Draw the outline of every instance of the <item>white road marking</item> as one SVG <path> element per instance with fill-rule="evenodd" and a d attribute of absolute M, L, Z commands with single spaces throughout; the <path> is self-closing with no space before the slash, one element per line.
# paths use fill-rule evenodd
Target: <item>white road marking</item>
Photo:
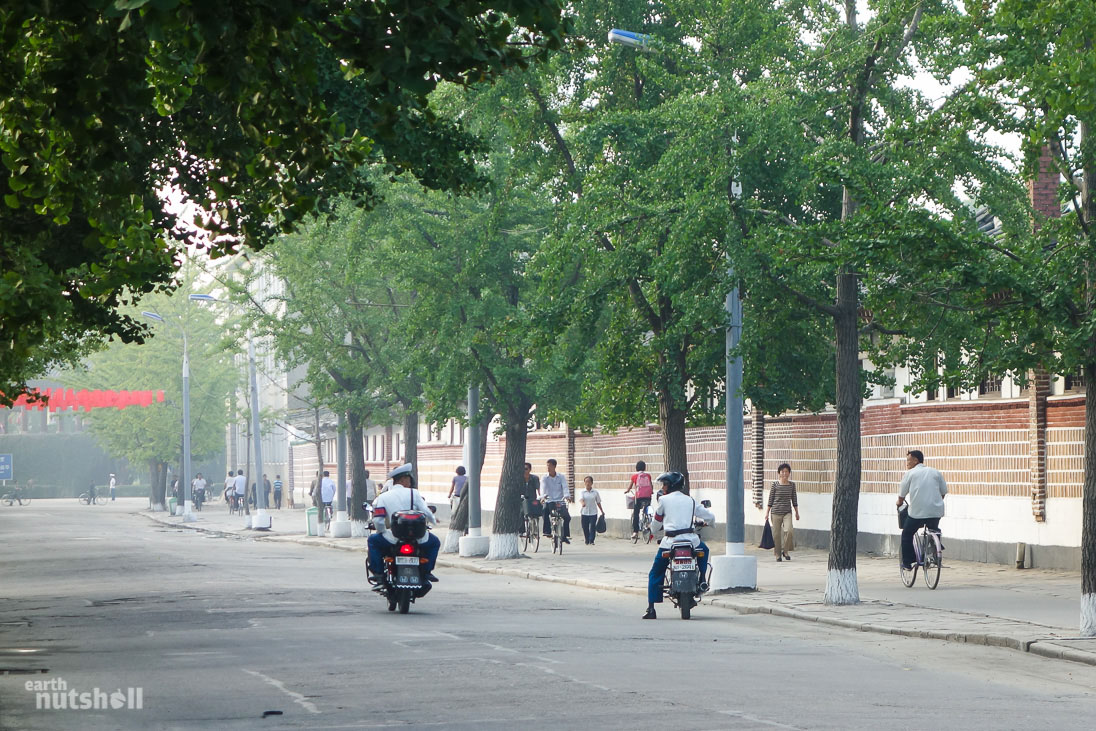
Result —
<path fill-rule="evenodd" d="M 253 670 L 244 669 L 244 671 L 262 679 L 268 684 L 273 686 L 291 698 L 296 703 L 315 715 L 322 713 L 315 705 L 306 699 L 304 695 L 290 690 L 280 681 Z"/>
<path fill-rule="evenodd" d="M 794 731 L 804 731 L 799 727 L 785 724 L 758 717 L 753 715 L 738 711 L 724 710 L 718 710 L 717 712 L 723 715 L 726 715 L 748 721 L 778 728 L 787 729 Z"/>

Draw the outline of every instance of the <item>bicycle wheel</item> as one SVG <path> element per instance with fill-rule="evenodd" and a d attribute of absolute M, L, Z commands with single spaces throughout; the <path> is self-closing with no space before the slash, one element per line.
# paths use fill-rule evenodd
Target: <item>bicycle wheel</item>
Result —
<path fill-rule="evenodd" d="M 19 499 L 19 504 L 22 505 L 29 505 L 32 499 L 28 497 L 24 497 Z"/>
<path fill-rule="evenodd" d="M 11 495 L 5 495 L 2 499 L 3 505 L 9 506 L 13 505 L 13 499 Z"/>
<path fill-rule="evenodd" d="M 539 549 L 540 538 L 539 529 L 539 524 L 537 519 L 530 518 L 527 534 L 531 536 L 530 541 L 533 545 L 535 554 Z"/>
<path fill-rule="evenodd" d="M 906 587 L 912 587 L 915 582 L 918 564 L 914 563 L 910 569 L 905 569 L 902 565 L 901 556 L 899 562 L 901 578 L 903 583 Z"/>
<path fill-rule="evenodd" d="M 528 519 L 526 521 L 523 540 L 522 545 L 522 553 L 526 552 L 531 541 L 529 532 L 529 528 Z"/>
<path fill-rule="evenodd" d="M 935 538 L 927 534 L 923 536 L 922 551 L 924 559 L 924 580 L 926 585 L 930 590 L 936 588 L 939 581 L 941 569 L 941 558 Z"/>
<path fill-rule="evenodd" d="M 105 496 L 97 495 L 95 498 L 95 505 L 105 505 L 107 501 Z"/>
<path fill-rule="evenodd" d="M 78 503 L 82 504 L 86 504 L 87 500 L 87 494 L 85 493 L 80 495 L 77 498 Z"/>

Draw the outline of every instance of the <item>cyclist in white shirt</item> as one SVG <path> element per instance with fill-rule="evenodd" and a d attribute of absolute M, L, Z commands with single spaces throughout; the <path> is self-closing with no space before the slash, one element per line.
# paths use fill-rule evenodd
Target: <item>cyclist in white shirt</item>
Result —
<path fill-rule="evenodd" d="M 715 522 L 715 515 L 685 492 L 685 478 L 680 472 L 668 472 L 659 476 L 656 481 L 661 482 L 666 493 L 660 500 L 653 516 L 652 530 L 661 524 L 665 529 L 665 536 L 660 543 L 649 575 L 648 588 L 648 608 L 642 619 L 656 619 L 655 604 L 663 602 L 663 585 L 669 558 L 663 556 L 663 551 L 670 548 L 676 541 L 689 541 L 699 552 L 698 561 L 701 577 L 700 592 L 707 591 L 706 577 L 709 550 L 695 531 L 694 518 L 710 523 Z"/>
<path fill-rule="evenodd" d="M 909 450 L 906 460 L 908 470 L 901 482 L 897 505 L 901 506 L 909 497 L 907 518 L 901 540 L 901 548 L 903 568 L 910 569 L 915 558 L 913 546 L 913 534 L 923 526 L 927 526 L 931 530 L 938 530 L 940 518 L 944 516 L 944 499 L 948 491 L 945 480 L 939 471 L 923 464 L 924 456 L 920 450 Z"/>

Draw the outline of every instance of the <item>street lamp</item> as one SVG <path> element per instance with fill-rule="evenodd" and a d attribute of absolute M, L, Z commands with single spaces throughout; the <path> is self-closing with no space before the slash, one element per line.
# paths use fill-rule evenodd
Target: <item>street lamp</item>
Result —
<path fill-rule="evenodd" d="M 248 335 L 248 352 L 251 395 L 252 428 L 255 462 L 256 507 L 257 511 L 250 519 L 250 528 L 258 530 L 269 530 L 272 525 L 272 518 L 267 512 L 265 486 L 263 478 L 263 471 L 261 432 L 259 417 L 259 401 L 257 381 L 257 373 L 253 340 L 249 330 Z M 208 294 L 197 293 L 188 295 L 190 301 L 226 304 L 232 306 L 238 306 L 231 302 L 219 299 Z"/>
<path fill-rule="evenodd" d="M 189 372 L 188 343 L 186 329 L 176 323 L 171 322 L 181 332 L 183 339 L 182 380 L 183 402 L 183 451 L 182 480 L 184 488 L 184 495 L 183 518 L 184 522 L 193 522 L 197 519 L 193 512 L 192 491 L 190 480 L 191 468 L 191 441 L 189 391 Z M 142 317 L 161 323 L 169 322 L 156 312 L 142 311 Z"/>
<path fill-rule="evenodd" d="M 738 287 L 736 282 L 724 301 L 728 320 L 726 339 L 726 447 L 727 461 L 726 484 L 726 556 L 711 556 L 712 575 L 710 583 L 712 590 L 756 589 L 756 558 L 745 554 L 743 459 L 743 399 L 741 393 L 743 367 L 740 353 L 732 356 L 740 341 L 742 326 L 742 313 Z M 608 35 L 609 42 L 650 51 L 653 43 L 652 36 L 613 28 Z M 731 282 L 736 281 L 733 265 L 728 259 L 728 276 Z M 735 197 L 741 197 L 741 182 L 731 185 Z"/>

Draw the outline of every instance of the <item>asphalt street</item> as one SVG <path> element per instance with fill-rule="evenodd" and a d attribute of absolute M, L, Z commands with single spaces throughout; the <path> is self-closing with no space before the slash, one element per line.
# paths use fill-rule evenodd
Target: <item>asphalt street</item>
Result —
<path fill-rule="evenodd" d="M 0 509 L 4 554 L 0 583 L 0 726 L 5 729 L 236 728 L 434 728 L 481 729 L 531 727 L 632 729 L 659 726 L 699 729 L 906 729 L 919 724 L 945 729 L 1089 728 L 1096 711 L 1096 668 L 996 648 L 863 633 L 765 615 L 742 616 L 704 604 L 688 623 L 674 618 L 668 607 L 657 622 L 642 622 L 635 596 L 448 569 L 436 589 L 405 616 L 387 612 L 382 600 L 364 589 L 363 555 L 294 543 L 223 537 L 158 525 L 135 513 L 143 501 L 81 507 L 73 499 Z M 35 708 L 41 697 L 26 684 L 55 684 L 94 698 L 93 689 L 140 701 L 142 708 L 59 710 Z"/>

